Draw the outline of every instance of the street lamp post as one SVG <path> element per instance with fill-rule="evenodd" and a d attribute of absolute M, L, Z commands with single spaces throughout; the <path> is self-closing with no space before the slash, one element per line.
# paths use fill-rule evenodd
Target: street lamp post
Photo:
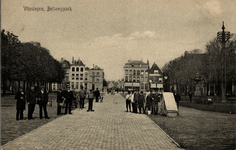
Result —
<path fill-rule="evenodd" d="M 221 48 L 221 56 L 222 54 L 221 61 L 221 92 L 222 102 L 226 102 L 226 60 L 225 47 L 225 43 L 229 40 L 230 36 L 230 32 L 226 31 L 224 31 L 225 27 L 224 28 L 224 23 L 223 21 L 222 32 L 218 32 L 217 35 L 217 39 L 220 43 L 221 42 L 222 47 Z"/>
<path fill-rule="evenodd" d="M 168 88 L 167 82 L 168 76 L 164 76 L 165 82 L 165 87 L 164 90 L 165 88 L 167 93 L 169 91 Z"/>

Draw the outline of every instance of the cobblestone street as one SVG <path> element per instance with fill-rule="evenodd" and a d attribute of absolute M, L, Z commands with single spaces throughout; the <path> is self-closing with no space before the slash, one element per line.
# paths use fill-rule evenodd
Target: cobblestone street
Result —
<path fill-rule="evenodd" d="M 64 115 L 14 140 L 7 143 L 1 147 L 3 150 L 22 149 L 27 149 L 31 150 L 38 149 L 50 150 L 55 149 L 66 149 L 70 150 L 72 149 L 97 150 L 101 150 L 105 149 L 110 150 L 132 150 L 165 149 L 180 149 L 179 145 L 163 131 L 163 130 L 144 114 L 136 114 L 128 112 L 125 112 L 125 99 L 120 94 L 110 95 L 105 94 L 104 99 L 102 103 L 93 103 L 94 112 L 87 112 L 87 103 L 85 109 L 82 110 L 78 109 L 73 110 L 71 115 Z"/>

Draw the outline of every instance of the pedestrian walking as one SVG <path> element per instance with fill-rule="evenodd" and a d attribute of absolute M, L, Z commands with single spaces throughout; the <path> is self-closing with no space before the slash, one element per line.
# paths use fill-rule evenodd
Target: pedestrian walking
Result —
<path fill-rule="evenodd" d="M 189 95 L 190 102 L 192 102 L 192 94 L 190 90 Z"/>
<path fill-rule="evenodd" d="M 62 94 L 62 89 L 59 89 L 58 93 L 57 94 L 57 115 L 60 115 L 61 113 L 61 109 L 63 105 L 64 98 Z"/>
<path fill-rule="evenodd" d="M 83 109 L 84 107 L 84 100 L 86 96 L 86 90 L 83 90 L 83 86 L 81 86 L 81 88 L 78 93 L 79 94 L 80 102 L 80 108 Z"/>
<path fill-rule="evenodd" d="M 130 91 L 128 91 L 128 94 L 126 96 L 126 107 L 127 111 L 125 112 L 128 112 L 128 107 L 131 113 L 131 98 L 132 94 L 131 96 Z"/>
<path fill-rule="evenodd" d="M 37 94 L 35 90 L 35 87 L 33 86 L 31 86 L 31 89 L 27 92 L 26 97 L 27 97 L 28 111 L 28 120 L 33 119 L 33 114 L 35 109 L 36 101 L 36 94 Z"/>
<path fill-rule="evenodd" d="M 145 113 L 144 106 L 145 96 L 143 95 L 143 91 L 141 91 L 138 98 L 138 104 L 139 112 L 141 115 L 141 110 L 143 110 L 143 115 Z"/>
<path fill-rule="evenodd" d="M 91 111 L 95 111 L 92 109 L 93 107 L 94 94 L 92 90 L 90 90 L 90 92 L 87 96 L 89 103 L 87 112 Z"/>
<path fill-rule="evenodd" d="M 174 95 L 174 96 L 176 103 L 178 111 L 177 113 L 179 116 L 179 101 L 181 101 L 181 97 L 175 90 Z"/>
<path fill-rule="evenodd" d="M 69 114 L 73 114 L 71 112 L 72 102 L 74 98 L 73 92 L 69 90 L 71 89 L 68 87 L 66 93 L 65 92 L 66 97 L 65 95 L 66 100 L 65 101 L 66 105 L 65 110 L 65 114 L 67 114 L 68 106 L 69 108 Z"/>
<path fill-rule="evenodd" d="M 16 120 L 19 120 L 19 115 L 20 117 L 20 119 L 23 120 L 23 112 L 25 109 L 25 103 L 26 105 L 25 100 L 25 92 L 24 92 L 22 87 L 19 87 L 18 91 L 16 92 L 15 99 L 17 100 L 16 109 L 17 110 L 16 115 Z"/>
<path fill-rule="evenodd" d="M 42 87 L 37 96 L 38 100 L 37 102 L 39 106 L 39 115 L 41 120 L 42 118 L 42 109 L 44 112 L 44 117 L 47 119 L 51 119 L 48 117 L 47 110 L 48 96 L 48 94 L 46 90 L 44 90 L 44 87 Z"/>
<path fill-rule="evenodd" d="M 95 99 L 96 97 L 96 102 L 100 101 L 98 99 L 100 96 L 100 92 L 97 87 L 96 90 L 94 93 Z"/>

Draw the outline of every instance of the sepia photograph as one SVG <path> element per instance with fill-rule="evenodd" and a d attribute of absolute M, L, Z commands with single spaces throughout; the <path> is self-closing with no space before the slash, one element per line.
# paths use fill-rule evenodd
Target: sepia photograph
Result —
<path fill-rule="evenodd" d="M 236 18 L 236 0 L 230 0 L 39 0 L 1 0 L 1 150 L 8 150 L 122 150 L 182 150 L 236 150 Z"/>

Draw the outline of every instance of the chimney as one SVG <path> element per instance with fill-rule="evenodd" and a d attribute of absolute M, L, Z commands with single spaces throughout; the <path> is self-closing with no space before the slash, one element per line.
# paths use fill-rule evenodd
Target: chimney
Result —
<path fill-rule="evenodd" d="M 72 65 L 74 62 L 74 57 L 72 57 Z"/>
<path fill-rule="evenodd" d="M 63 62 L 63 58 L 61 58 L 61 64 Z"/>
<path fill-rule="evenodd" d="M 94 69 L 94 65 L 93 63 L 93 67 Z"/>

